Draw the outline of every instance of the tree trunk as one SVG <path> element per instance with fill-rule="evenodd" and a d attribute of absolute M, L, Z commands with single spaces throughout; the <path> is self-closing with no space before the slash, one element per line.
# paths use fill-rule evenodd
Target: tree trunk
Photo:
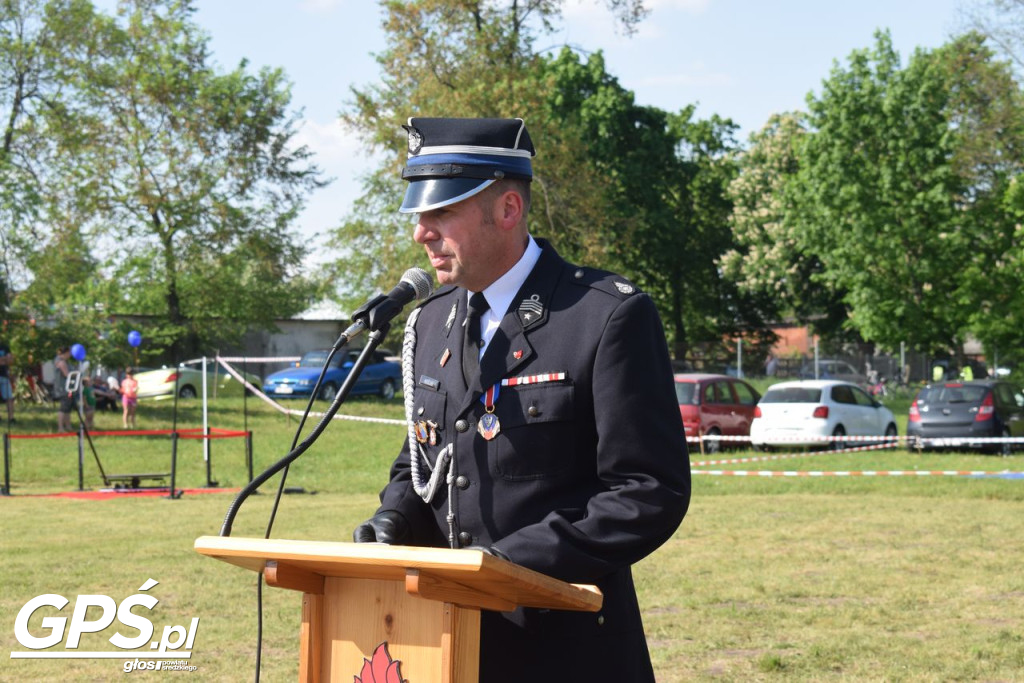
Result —
<path fill-rule="evenodd" d="M 161 236 L 161 242 L 163 253 L 164 275 L 166 283 L 166 310 L 167 320 L 178 329 L 184 329 L 185 318 L 182 314 L 180 298 L 177 288 L 177 261 L 174 249 L 174 230 L 164 229 L 163 222 L 157 210 L 152 210 L 151 215 L 155 232 Z M 187 351 L 188 342 L 183 335 L 176 335 L 170 347 L 175 363 L 185 359 L 184 355 Z"/>
<path fill-rule="evenodd" d="M 682 310 L 682 293 L 679 287 L 672 287 L 671 319 L 669 323 L 673 333 L 672 355 L 674 360 L 681 361 L 685 361 L 688 350 L 688 344 L 686 326 L 683 319 Z"/>

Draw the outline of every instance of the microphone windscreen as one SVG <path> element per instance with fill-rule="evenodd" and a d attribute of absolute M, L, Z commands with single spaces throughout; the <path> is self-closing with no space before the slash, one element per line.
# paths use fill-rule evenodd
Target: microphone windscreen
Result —
<path fill-rule="evenodd" d="M 415 300 L 422 300 L 430 296 L 433 290 L 433 281 L 430 275 L 421 268 L 415 267 L 406 270 L 401 279 L 401 281 L 406 283 L 413 287 L 415 294 Z"/>

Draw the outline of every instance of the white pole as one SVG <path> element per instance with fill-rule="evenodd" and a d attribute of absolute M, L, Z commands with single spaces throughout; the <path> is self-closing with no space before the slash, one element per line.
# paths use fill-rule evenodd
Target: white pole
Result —
<path fill-rule="evenodd" d="M 906 367 L 905 352 L 905 342 L 901 341 L 900 346 L 900 364 L 899 373 L 903 384 L 908 386 L 909 382 L 909 377 L 904 377 L 904 368 Z"/>
<path fill-rule="evenodd" d="M 203 355 L 201 368 L 202 370 L 202 394 L 203 398 L 202 405 L 202 411 L 203 433 L 204 436 L 203 443 L 204 462 L 208 462 L 209 458 L 209 439 L 205 437 L 208 433 L 207 429 L 208 425 L 208 407 L 207 384 L 207 358 Z"/>
<path fill-rule="evenodd" d="M 816 380 L 819 379 L 819 357 L 818 338 L 816 335 L 814 338 L 814 375 Z"/>

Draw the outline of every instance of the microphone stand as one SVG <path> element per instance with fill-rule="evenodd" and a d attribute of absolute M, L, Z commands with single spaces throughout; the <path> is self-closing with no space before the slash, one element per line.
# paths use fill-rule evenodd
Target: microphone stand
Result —
<path fill-rule="evenodd" d="M 234 520 L 242 503 L 260 486 L 303 454 L 320 436 L 346 399 L 373 353 L 382 341 L 390 328 L 390 323 L 384 323 L 379 328 L 372 331 L 368 336 L 366 345 L 347 376 L 331 405 L 309 435 L 298 446 L 251 481 L 239 493 L 229 507 L 220 533 L 222 537 L 230 536 Z M 342 335 L 347 341 L 347 334 Z M 335 344 L 339 347 L 343 344 Z"/>

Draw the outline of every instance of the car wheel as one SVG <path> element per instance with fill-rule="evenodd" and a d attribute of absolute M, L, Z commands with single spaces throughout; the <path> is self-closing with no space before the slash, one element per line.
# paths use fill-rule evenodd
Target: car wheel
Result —
<path fill-rule="evenodd" d="M 396 392 L 394 380 L 389 378 L 382 383 L 379 390 L 380 397 L 385 400 L 390 400 L 394 398 Z"/>
<path fill-rule="evenodd" d="M 722 449 L 722 442 L 715 438 L 703 441 L 704 454 L 713 455 L 720 453 Z M 719 428 L 713 428 L 707 432 L 705 436 L 717 437 L 721 434 Z"/>
<path fill-rule="evenodd" d="M 846 434 L 844 427 L 841 425 L 837 425 L 832 433 L 833 440 L 830 443 L 829 448 L 835 451 L 844 449 L 848 446 L 842 439 Z"/>
<path fill-rule="evenodd" d="M 185 385 L 179 388 L 179 398 L 191 399 L 197 397 L 197 391 L 193 386 L 189 385 Z"/>
<path fill-rule="evenodd" d="M 322 400 L 328 400 L 330 401 L 334 399 L 337 393 L 337 388 L 333 382 L 327 382 L 322 386 L 318 397 Z"/>
<path fill-rule="evenodd" d="M 898 436 L 898 432 L 897 428 L 895 424 L 890 423 L 886 428 L 885 433 L 885 437 L 894 437 Z M 886 445 L 890 445 L 894 447 L 898 446 L 898 442 L 895 440 L 888 439 L 883 443 Z"/>

